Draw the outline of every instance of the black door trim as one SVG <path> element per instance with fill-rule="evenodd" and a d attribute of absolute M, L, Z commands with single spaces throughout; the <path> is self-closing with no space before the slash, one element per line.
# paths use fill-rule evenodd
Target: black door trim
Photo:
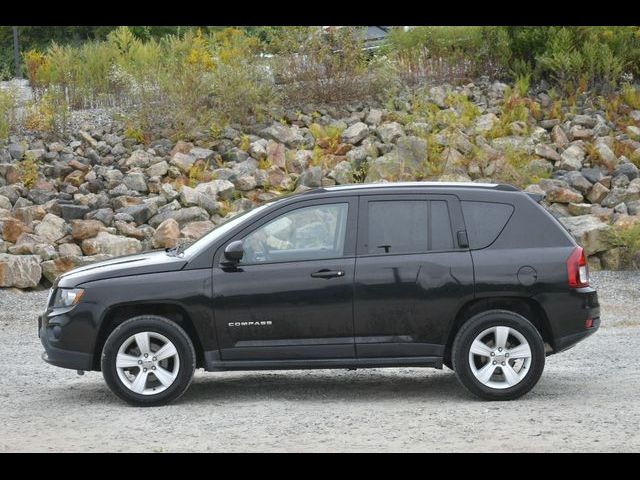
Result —
<path fill-rule="evenodd" d="M 349 369 L 366 368 L 420 367 L 429 367 L 442 369 L 443 361 L 443 356 L 397 357 L 363 358 L 336 358 L 293 360 L 258 360 L 224 361 L 220 360 L 220 354 L 218 350 L 204 352 L 205 366 L 205 371 L 234 371 L 272 370 L 309 369 L 320 369 L 345 368 Z"/>

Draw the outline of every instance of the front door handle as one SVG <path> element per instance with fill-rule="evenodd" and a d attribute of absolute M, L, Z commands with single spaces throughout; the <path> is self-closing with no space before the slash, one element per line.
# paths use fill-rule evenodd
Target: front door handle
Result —
<path fill-rule="evenodd" d="M 327 279 L 339 277 L 343 277 L 344 275 L 344 271 L 340 270 L 335 270 L 323 269 L 316 272 L 312 273 L 311 272 L 311 277 L 316 278 L 323 278 Z"/>

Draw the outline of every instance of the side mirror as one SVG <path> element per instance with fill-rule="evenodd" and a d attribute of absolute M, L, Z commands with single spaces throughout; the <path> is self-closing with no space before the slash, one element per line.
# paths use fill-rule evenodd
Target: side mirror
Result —
<path fill-rule="evenodd" d="M 225 247 L 224 254 L 224 260 L 220 263 L 224 266 L 234 266 L 239 263 L 242 258 L 244 253 L 243 244 L 242 240 L 238 240 L 232 242 Z"/>

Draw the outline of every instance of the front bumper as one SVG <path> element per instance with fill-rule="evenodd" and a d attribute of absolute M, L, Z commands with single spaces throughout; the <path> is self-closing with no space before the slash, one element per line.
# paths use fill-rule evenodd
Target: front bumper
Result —
<path fill-rule="evenodd" d="M 66 315 L 61 315 L 59 319 L 55 317 L 53 321 L 46 314 L 38 316 L 38 335 L 45 351 L 42 354 L 42 359 L 49 364 L 60 367 L 76 370 L 93 370 L 93 356 L 91 353 L 73 350 L 66 348 L 69 335 L 65 330 L 69 330 L 69 325 L 64 321 L 67 319 Z"/>

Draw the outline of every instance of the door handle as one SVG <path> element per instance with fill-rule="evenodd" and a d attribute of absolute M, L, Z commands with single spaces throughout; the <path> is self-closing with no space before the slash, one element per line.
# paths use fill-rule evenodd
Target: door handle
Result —
<path fill-rule="evenodd" d="M 343 277 L 344 275 L 344 271 L 340 270 L 335 270 L 323 269 L 316 272 L 312 273 L 311 272 L 311 277 L 316 278 L 323 278 L 327 279 L 339 277 Z"/>

